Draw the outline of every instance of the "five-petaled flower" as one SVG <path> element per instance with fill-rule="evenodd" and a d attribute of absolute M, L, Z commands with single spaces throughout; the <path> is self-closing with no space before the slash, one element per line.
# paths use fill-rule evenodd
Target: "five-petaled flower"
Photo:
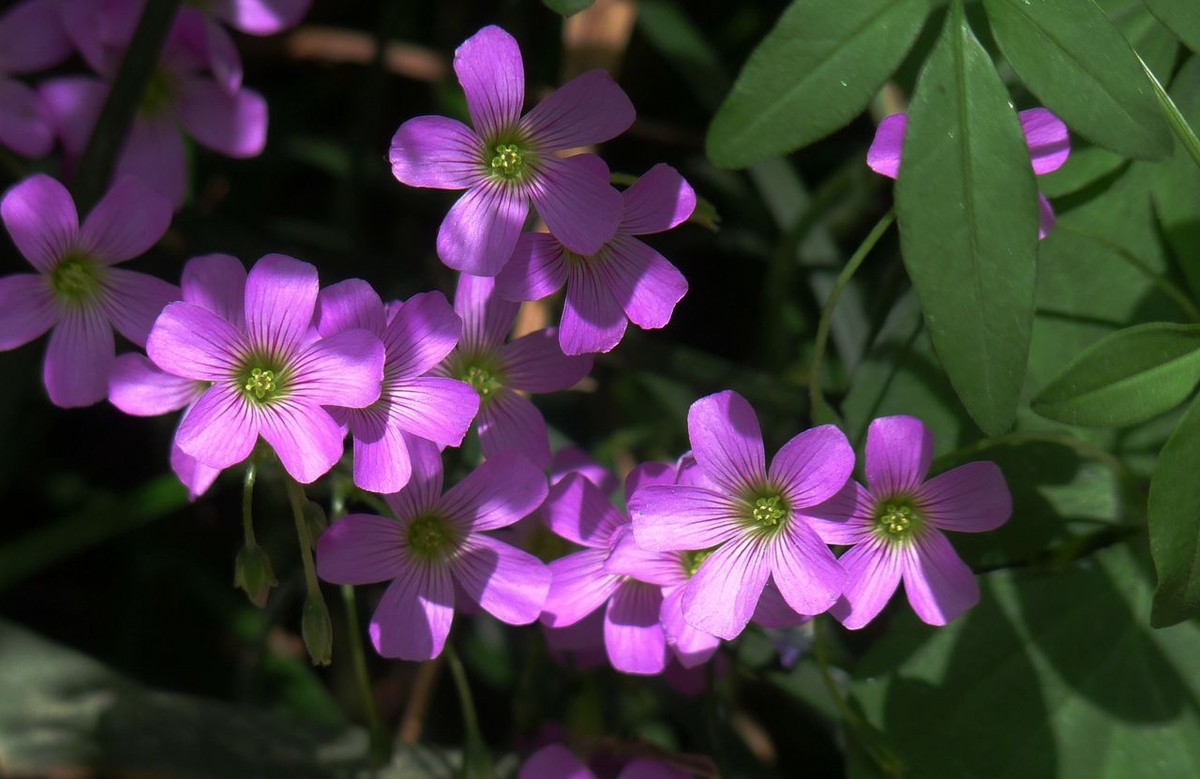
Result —
<path fill-rule="evenodd" d="M 1036 175 L 1044 175 L 1059 169 L 1070 155 L 1070 141 L 1067 126 L 1055 115 L 1044 107 L 1020 111 L 1019 117 Z M 898 177 L 907 125 L 907 114 L 900 113 L 888 116 L 878 126 L 875 137 L 868 151 L 867 164 L 875 172 L 893 179 Z M 1039 238 L 1045 238 L 1057 222 L 1049 199 L 1039 192 L 1039 209 L 1040 215 Z"/>
<path fill-rule="evenodd" d="M 421 116 L 406 121 L 394 135 L 389 153 L 394 176 L 401 182 L 413 186 L 466 191 L 444 218 L 437 239 L 438 256 L 452 269 L 493 277 L 510 257 L 527 218 L 531 200 L 552 233 L 573 252 L 590 256 L 615 234 L 622 213 L 621 197 L 610 185 L 607 167 L 593 155 L 557 156 L 560 152 L 609 140 L 627 129 L 634 119 L 634 108 L 620 87 L 604 71 L 592 70 L 570 81 L 522 117 L 525 89 L 522 56 L 514 37 L 498 27 L 488 25 L 463 43 L 455 53 L 454 68 L 465 93 L 473 128 L 441 116 Z"/>
<path fill-rule="evenodd" d="M 550 572 L 539 559 L 484 533 L 511 525 L 536 509 L 547 496 L 546 476 L 524 457 L 511 450 L 491 458 L 443 495 L 443 473 L 440 454 L 433 443 L 416 438 L 411 448 L 412 472 L 408 485 L 397 493 L 384 496 L 396 519 L 353 513 L 332 524 L 317 541 L 317 571 L 321 578 L 334 583 L 360 585 L 392 580 L 372 617 L 369 632 L 375 648 L 383 656 L 422 661 L 440 655 L 451 626 L 457 597 L 464 597 L 507 624 L 531 624 L 540 614 L 550 583 Z"/>
<path fill-rule="evenodd" d="M 829 544 L 853 546 L 839 558 L 848 575 L 843 595 L 831 611 L 847 628 L 862 628 L 880 612 L 903 579 L 908 600 L 919 617 L 930 625 L 944 625 L 974 605 L 981 595 L 973 573 L 959 557 L 941 531 L 983 532 L 995 529 L 1008 521 L 1012 507 L 1011 496 L 999 467 L 987 461 L 969 463 L 926 480 L 933 453 L 933 435 L 920 420 L 905 415 L 874 419 L 868 430 L 866 458 L 866 489 L 853 480 L 833 503 L 845 503 L 846 521 L 818 521 L 814 527 Z"/>

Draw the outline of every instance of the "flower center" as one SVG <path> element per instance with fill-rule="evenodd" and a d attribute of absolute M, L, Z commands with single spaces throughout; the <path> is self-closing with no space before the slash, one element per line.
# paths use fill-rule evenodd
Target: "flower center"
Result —
<path fill-rule="evenodd" d="M 881 504 L 877 510 L 875 518 L 875 532 L 879 535 L 890 540 L 899 541 L 908 539 L 923 526 L 924 520 L 917 508 L 907 499 L 900 498 L 889 500 Z"/>
<path fill-rule="evenodd" d="M 101 289 L 101 266 L 85 256 L 68 255 L 50 272 L 50 281 L 59 298 L 65 302 L 84 303 L 94 298 Z"/>
<path fill-rule="evenodd" d="M 785 517 L 786 511 L 781 505 L 781 498 L 777 495 L 762 497 L 757 499 L 752 510 L 752 517 L 759 526 L 766 528 L 772 528 L 779 524 Z"/>
<path fill-rule="evenodd" d="M 424 515 L 415 519 L 409 524 L 406 536 L 411 553 L 415 556 L 424 560 L 445 559 L 457 544 L 457 535 L 449 524 L 442 517 L 435 515 Z"/>
<path fill-rule="evenodd" d="M 502 177 L 510 179 L 517 178 L 524 174 L 526 167 L 523 154 L 516 144 L 497 144 L 494 149 L 495 156 L 492 157 L 490 165 L 493 171 Z"/>
<path fill-rule="evenodd" d="M 790 506 L 781 493 L 767 485 L 763 485 L 744 496 L 743 524 L 750 531 L 761 534 L 774 535 L 785 528 L 791 516 Z"/>
<path fill-rule="evenodd" d="M 255 405 L 264 406 L 285 396 L 288 382 L 288 375 L 283 366 L 272 360 L 259 357 L 253 357 L 245 362 L 242 369 L 237 375 L 237 387 L 245 398 Z"/>
<path fill-rule="evenodd" d="M 474 361 L 462 363 L 455 372 L 457 379 L 466 383 L 478 393 L 482 402 L 486 402 L 495 396 L 503 389 L 504 385 L 500 372 L 494 365 L 487 361 L 483 362 Z"/>
<path fill-rule="evenodd" d="M 713 554 L 715 548 L 710 549 L 693 551 L 686 551 L 681 554 L 681 561 L 684 569 L 689 577 L 694 576 L 703 563 Z"/>
<path fill-rule="evenodd" d="M 244 386 L 244 390 L 249 393 L 253 393 L 260 401 L 276 392 L 277 388 L 274 371 L 270 370 L 264 370 L 257 368 L 253 368 Z"/>
<path fill-rule="evenodd" d="M 145 117 L 154 117 L 163 114 L 175 101 L 176 86 L 172 74 L 163 68 L 156 68 L 153 72 L 143 94 L 138 113 Z"/>

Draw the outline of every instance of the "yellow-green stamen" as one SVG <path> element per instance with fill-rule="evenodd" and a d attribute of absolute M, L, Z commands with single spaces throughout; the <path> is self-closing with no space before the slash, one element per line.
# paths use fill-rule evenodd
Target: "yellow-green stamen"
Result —
<path fill-rule="evenodd" d="M 786 511 L 781 505 L 781 498 L 777 495 L 757 498 L 752 509 L 752 516 L 755 523 L 763 528 L 772 528 L 778 525 L 785 517 Z"/>
<path fill-rule="evenodd" d="M 885 538 L 895 541 L 902 541 L 908 539 L 923 526 L 923 517 L 915 506 L 907 499 L 894 499 L 883 502 L 878 508 L 875 517 L 875 532 Z"/>
<path fill-rule="evenodd" d="M 482 400 L 488 399 L 504 386 L 494 370 L 479 364 L 467 365 L 461 372 L 459 378 L 478 392 Z"/>
<path fill-rule="evenodd" d="M 701 566 L 713 553 L 716 549 L 705 549 L 707 550 L 690 551 L 682 553 L 682 562 L 684 569 L 689 577 L 694 576 Z"/>
<path fill-rule="evenodd" d="M 527 165 L 522 150 L 514 143 L 501 143 L 494 146 L 494 155 L 491 159 L 490 166 L 494 174 L 506 179 L 515 179 L 524 175 L 527 170 Z"/>
<path fill-rule="evenodd" d="M 410 551 L 417 557 L 427 560 L 445 558 L 456 543 L 456 536 L 449 524 L 442 517 L 434 515 L 425 515 L 415 519 L 409 524 L 406 535 Z"/>
<path fill-rule="evenodd" d="M 60 301 L 74 303 L 84 303 L 94 298 L 102 287 L 100 275 L 103 271 L 98 264 L 89 258 L 81 256 L 67 256 L 50 273 L 51 284 Z"/>
<path fill-rule="evenodd" d="M 253 367 L 243 389 L 248 393 L 253 393 L 260 401 L 273 394 L 277 389 L 274 372 L 270 370 L 265 370 Z"/>

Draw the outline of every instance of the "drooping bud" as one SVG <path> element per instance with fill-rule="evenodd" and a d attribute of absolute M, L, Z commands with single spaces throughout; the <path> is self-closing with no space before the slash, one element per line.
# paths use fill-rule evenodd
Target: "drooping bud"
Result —
<path fill-rule="evenodd" d="M 235 562 L 234 586 L 245 591 L 250 601 L 259 608 L 265 607 L 270 589 L 278 584 L 267 553 L 258 545 L 248 545 L 239 552 Z"/>
<path fill-rule="evenodd" d="M 308 593 L 305 603 L 302 618 L 302 636 L 314 666 L 330 665 L 332 653 L 332 626 L 327 607 L 319 591 Z"/>

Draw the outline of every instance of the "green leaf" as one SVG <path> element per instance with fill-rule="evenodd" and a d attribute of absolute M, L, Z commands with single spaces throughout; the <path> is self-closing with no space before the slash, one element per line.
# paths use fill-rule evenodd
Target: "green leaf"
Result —
<path fill-rule="evenodd" d="M 959 5 L 948 15 L 946 26 L 919 79 L 911 106 L 901 168 L 895 194 L 905 264 L 918 294 L 932 340 L 955 389 L 974 420 L 988 434 L 998 434 L 1011 427 L 1026 369 L 1034 306 L 1038 222 L 1036 186 L 1022 129 L 991 59 L 971 31 Z"/>
<path fill-rule="evenodd" d="M 1182 261 L 1180 265 L 1194 295 L 1200 294 L 1200 264 L 1191 259 L 1200 255 L 1200 170 L 1182 144 L 1178 144 L 1171 159 L 1154 165 L 1152 192 L 1155 209 L 1167 242 Z M 1179 71 L 1171 85 L 1170 92 L 1180 112 L 1191 126 L 1200 128 L 1200 57 L 1192 57 Z"/>
<path fill-rule="evenodd" d="M 1150 623 L 1156 627 L 1169 626 L 1200 615 L 1200 510 L 1200 477 L 1200 398 L 1194 402 L 1162 450 L 1156 471 L 1151 482 L 1148 507 L 1150 546 L 1158 576 L 1158 586 L 1154 593 Z"/>
<path fill-rule="evenodd" d="M 918 623 L 905 606 L 854 672 L 853 693 L 871 723 L 881 728 L 911 777 L 950 777 L 1106 779 L 1146 776 L 1200 776 L 1200 677 L 1193 671 L 1200 652 L 1200 626 L 1192 623 L 1156 632 L 1145 627 L 1150 591 L 1148 566 L 1135 549 L 1119 544 L 1061 571 L 998 572 L 981 577 L 982 601 L 971 612 L 943 629 Z"/>
<path fill-rule="evenodd" d="M 1200 381 L 1200 325 L 1152 323 L 1121 330 L 1103 339 L 1079 355 L 1032 400 L 1032 408 L 1039 415 L 1069 424 L 1104 427 L 1123 427 L 1140 423 L 1171 409 L 1184 401 Z"/>
<path fill-rule="evenodd" d="M 1041 192 L 1051 199 L 1074 193 L 1082 189 L 1115 171 L 1125 162 L 1124 158 L 1102 148 L 1089 146 L 1081 149 L 1073 148 L 1065 164 L 1056 171 L 1038 178 L 1038 186 Z"/>
<path fill-rule="evenodd" d="M 551 10 L 565 17 L 571 16 L 587 9 L 593 5 L 596 0 L 543 0 L 543 4 Z"/>
<path fill-rule="evenodd" d="M 717 166 L 740 167 L 807 145 L 840 128 L 860 113 L 903 59 L 919 33 L 929 9 L 928 0 L 857 0 L 851 4 L 838 0 L 796 0 L 751 55 L 726 102 L 720 107 L 707 134 L 707 153 Z"/>
<path fill-rule="evenodd" d="M 1171 136 L 1137 58 L 1119 30 L 1090 0 L 983 0 L 996 39 L 1005 56 L 1032 93 L 1047 107 L 1059 115 L 1071 128 L 1101 146 L 1130 157 L 1158 160 L 1171 152 Z"/>
<path fill-rule="evenodd" d="M 1192 51 L 1200 53 L 1200 5 L 1193 0 L 1144 0 L 1146 6 L 1162 23 L 1179 37 Z"/>

